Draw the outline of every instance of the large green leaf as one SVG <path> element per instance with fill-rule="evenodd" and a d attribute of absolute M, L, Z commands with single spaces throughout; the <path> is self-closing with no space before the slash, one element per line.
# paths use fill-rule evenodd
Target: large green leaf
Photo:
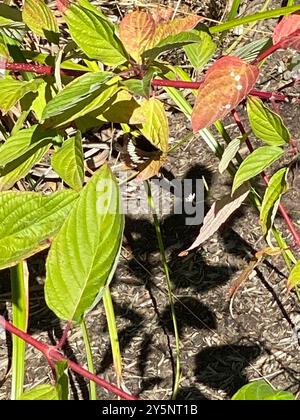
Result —
<path fill-rule="evenodd" d="M 152 61 L 161 54 L 169 50 L 181 48 L 189 44 L 198 43 L 202 41 L 197 31 L 193 30 L 188 32 L 182 32 L 178 34 L 169 36 L 161 41 L 154 47 L 148 50 L 143 53 L 143 57 L 148 59 Z"/>
<path fill-rule="evenodd" d="M 259 381 L 256 381 L 252 383 L 246 385 L 241 388 L 232 398 L 232 400 L 244 400 L 242 401 L 249 400 L 293 400 L 295 399 L 292 393 L 284 391 L 277 390 L 271 387 L 268 383 L 263 380 Z"/>
<path fill-rule="evenodd" d="M 3 26 L 13 26 L 22 22 L 22 15 L 20 11 L 15 7 L 12 7 L 7 5 L 2 2 L 2 4 L 0 4 L 0 27 Z"/>
<path fill-rule="evenodd" d="M 290 290 L 294 288 L 295 287 L 300 285 L 300 262 L 299 260 L 291 272 L 288 279 L 288 289 Z"/>
<path fill-rule="evenodd" d="M 243 161 L 238 170 L 235 176 L 232 190 L 234 191 L 241 185 L 246 181 L 254 177 L 260 173 L 268 167 L 282 156 L 284 152 L 282 148 L 274 146 L 264 146 L 257 149 L 253 152 Z"/>
<path fill-rule="evenodd" d="M 184 50 L 188 58 L 192 65 L 195 69 L 200 70 L 204 67 L 213 56 L 216 50 L 217 46 L 213 41 L 210 34 L 204 30 L 198 31 L 199 37 L 199 42 L 194 43 L 184 46 Z"/>
<path fill-rule="evenodd" d="M 280 146 L 289 143 L 291 137 L 289 131 L 284 125 L 282 120 L 280 116 L 275 113 L 267 108 L 259 98 L 253 97 L 249 97 L 247 103 L 247 110 L 250 123 L 252 129 L 255 135 L 260 139 L 266 143 L 273 146 Z"/>
<path fill-rule="evenodd" d="M 107 65 L 112 66 L 117 66 L 127 61 L 126 54 L 119 39 L 115 35 L 113 27 L 108 21 L 92 11 L 75 4 L 71 4 L 64 12 L 65 18 L 69 28 L 71 36 L 76 43 L 89 58 L 98 60 Z"/>
<path fill-rule="evenodd" d="M 44 130 L 41 126 L 35 125 L 27 129 L 20 130 L 14 135 L 8 138 L 5 142 L 0 148 L 0 167 L 2 167 L 35 149 L 41 148 L 47 144 L 51 143 L 54 140 L 57 133 L 53 130 Z"/>
<path fill-rule="evenodd" d="M 77 117 L 85 115 L 81 113 L 88 105 L 89 107 L 90 102 L 97 98 L 102 92 L 103 85 L 111 79 L 112 74 L 108 72 L 99 72 L 95 73 L 87 73 L 74 80 L 70 83 L 51 100 L 49 101 L 44 110 L 42 119 L 46 121 L 45 125 L 50 126 L 57 125 L 71 121 L 75 114 Z"/>
<path fill-rule="evenodd" d="M 260 221 L 262 228 L 263 234 L 267 235 L 272 226 L 274 219 L 276 215 L 279 202 L 281 197 L 288 189 L 287 178 L 288 168 L 282 168 L 274 174 L 270 180 L 269 184 L 264 196 L 263 201 L 260 212 Z M 276 211 L 271 211 L 274 209 Z"/>
<path fill-rule="evenodd" d="M 24 177 L 29 173 L 33 166 L 37 164 L 44 156 L 50 147 L 50 143 L 42 147 L 39 143 L 36 148 L 32 149 L 27 153 L 9 163 L 2 169 L 0 169 L 0 191 L 8 190 L 19 180 Z"/>
<path fill-rule="evenodd" d="M 80 322 L 85 312 L 89 310 L 102 296 L 104 287 L 108 284 L 113 275 L 121 245 L 124 219 L 120 205 L 120 197 L 118 185 L 108 166 L 104 165 L 91 179 L 81 192 L 79 198 L 52 244 L 47 260 L 46 266 L 47 272 L 45 286 L 46 301 L 51 310 L 60 318 L 76 322 Z"/>
<path fill-rule="evenodd" d="M 71 190 L 64 190 L 50 195 L 45 195 L 33 192 L 23 192 L 9 191 L 0 193 L 0 269 L 11 266 L 28 257 L 36 252 L 49 246 L 49 238 L 53 237 L 61 227 L 73 204 L 74 200 L 78 197 L 77 193 Z"/>
<path fill-rule="evenodd" d="M 55 386 L 44 384 L 46 385 L 40 385 L 35 387 L 30 390 L 23 393 L 18 399 L 19 400 L 59 400 L 59 397 L 58 392 Z"/>
<path fill-rule="evenodd" d="M 51 163 L 53 168 L 58 175 L 72 188 L 78 191 L 82 188 L 83 183 L 84 179 L 84 158 L 82 144 L 82 140 L 79 133 L 75 136 L 70 138 L 65 141 L 60 149 L 52 156 Z"/>
<path fill-rule="evenodd" d="M 59 35 L 59 31 L 58 26 L 56 20 L 49 7 L 45 4 L 44 0 L 25 0 L 22 12 L 22 16 L 25 23 L 33 32 L 42 37 L 44 37 L 51 42 L 58 43 Z"/>
<path fill-rule="evenodd" d="M 10 78 L 0 79 L 0 108 L 1 112 L 5 113 L 21 99 L 25 95 L 30 92 L 36 92 L 43 81 L 40 79 L 34 79 L 30 81 L 21 81 Z"/>

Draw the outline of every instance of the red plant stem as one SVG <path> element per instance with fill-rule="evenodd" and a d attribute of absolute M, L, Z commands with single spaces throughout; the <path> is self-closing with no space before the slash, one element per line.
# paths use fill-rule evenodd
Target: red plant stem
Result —
<path fill-rule="evenodd" d="M 27 343 L 31 345 L 44 354 L 47 359 L 55 362 L 62 361 L 67 362 L 69 368 L 73 371 L 90 380 L 94 382 L 98 385 L 110 392 L 126 400 L 137 400 L 138 398 L 127 393 L 123 391 L 114 385 L 97 376 L 93 374 L 74 362 L 68 359 L 56 350 L 56 347 L 50 346 L 44 343 L 33 338 L 33 337 L 22 331 L 9 322 L 5 320 L 5 318 L 0 315 L 0 324 L 4 329 L 17 336 L 23 340 Z"/>
<path fill-rule="evenodd" d="M 281 204 L 280 203 L 278 208 L 282 216 L 286 223 L 289 230 L 293 237 L 295 242 L 300 249 L 300 236 L 295 227 L 287 211 L 283 205 Z M 232 110 L 232 115 L 242 135 L 246 134 L 246 131 L 242 123 L 236 110 Z M 250 152 L 251 152 L 255 151 L 248 137 L 246 139 L 246 143 L 248 148 Z M 264 171 L 261 174 L 267 186 L 269 183 L 269 178 Z"/>
<path fill-rule="evenodd" d="M 0 69 L 3 68 L 12 71 L 17 72 L 22 71 L 33 72 L 38 74 L 42 74 L 51 75 L 54 73 L 54 68 L 50 66 L 44 65 L 31 64 L 23 63 L 6 63 L 0 61 Z M 186 89 L 199 89 L 204 82 L 190 82 L 190 81 L 154 79 L 151 86 L 170 87 Z M 250 93 L 252 95 L 258 97 L 262 99 L 272 99 L 278 101 L 288 101 L 288 97 L 282 93 L 270 92 L 261 91 L 253 89 Z M 84 72 L 72 70 L 61 70 L 61 75 L 75 76 L 79 76 L 85 73 Z"/>
<path fill-rule="evenodd" d="M 72 327 L 72 322 L 70 321 L 68 321 L 63 331 L 62 337 L 60 339 L 56 345 L 55 348 L 58 350 L 62 349 L 62 348 L 66 342 L 68 337 L 68 334 Z"/>

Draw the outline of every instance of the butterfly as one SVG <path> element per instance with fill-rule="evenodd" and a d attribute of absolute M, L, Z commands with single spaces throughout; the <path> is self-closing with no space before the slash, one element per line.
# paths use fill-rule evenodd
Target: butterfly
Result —
<path fill-rule="evenodd" d="M 151 161 L 155 160 L 159 160 L 162 154 L 162 151 L 158 149 L 153 145 L 144 137 L 133 137 L 123 136 L 123 144 L 120 145 L 120 141 L 119 140 L 116 146 L 116 150 L 120 152 L 121 156 L 125 163 L 129 168 L 135 169 L 139 171 L 143 170 Z"/>

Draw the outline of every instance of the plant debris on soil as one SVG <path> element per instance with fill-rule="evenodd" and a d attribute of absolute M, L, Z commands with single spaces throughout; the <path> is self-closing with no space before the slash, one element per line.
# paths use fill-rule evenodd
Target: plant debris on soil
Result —
<path fill-rule="evenodd" d="M 228 400 L 243 384 L 264 378 L 277 388 L 298 393 L 300 377 L 300 307 L 296 295 L 287 293 L 286 283 L 288 274 L 280 256 L 265 259 L 237 293 L 230 308 L 229 288 L 232 282 L 245 267 L 256 252 L 266 246 L 261 234 L 257 213 L 250 207 L 243 205 L 216 234 L 199 249 L 182 258 L 177 255 L 193 242 L 199 231 L 199 226 L 185 226 L 181 215 L 168 215 L 161 220 L 164 239 L 174 290 L 176 314 L 180 331 L 182 376 L 179 399 Z M 122 353 L 124 388 L 143 399 L 169 399 L 172 393 L 174 358 L 174 337 L 167 291 L 154 227 L 150 215 L 127 215 L 125 233 L 120 262 L 111 287 Z M 164 168 L 164 174 L 178 178 L 204 179 L 208 189 L 205 195 L 206 212 L 213 202 L 230 192 L 231 180 L 229 176 L 218 174 L 218 160 L 196 134 L 172 154 Z M 44 266 L 46 251 L 30 259 L 30 317 L 29 332 L 39 339 L 55 344 L 61 335 L 64 325 L 46 307 L 43 296 Z M 101 303 L 86 317 L 97 374 L 114 383 L 116 379 L 113 367 L 109 338 L 103 306 Z M 42 354 L 28 346 L 26 356 L 26 388 L 51 381 L 51 371 Z M 225 11 L 227 1 L 186 1 L 160 2 L 171 5 L 182 13 L 195 12 L 220 21 Z M 11 336 L 0 330 L 0 399 L 10 399 L 10 382 Z M 296 164 L 290 175 L 290 189 L 283 201 L 296 224 L 300 229 L 300 173 Z M 287 72 L 284 55 L 280 54 L 268 62 L 268 66 L 260 83 L 262 89 L 278 88 L 283 82 L 282 73 Z M 190 124 L 185 117 L 177 112 L 168 99 L 171 135 L 174 142 L 191 133 Z M 74 327 L 64 348 L 67 356 L 86 366 L 81 329 Z M 91 133 L 89 143 L 100 142 L 102 149 L 84 148 L 90 165 L 101 163 L 101 153 L 110 148 L 112 132 Z M 299 135 L 299 107 L 284 103 L 279 106 L 281 114 L 296 140 Z M 94 2 L 115 19 L 132 8 L 133 2 L 124 0 L 119 2 L 101 1 Z M 88 399 L 88 384 L 80 377 L 70 374 L 72 399 Z M 0 294 L 0 311 L 10 311 L 9 274 L 1 271 Z M 246 34 L 243 42 L 271 35 L 272 21 L 258 23 L 254 30 Z M 243 1 L 242 12 L 248 14 L 258 11 L 262 1 Z M 50 171 L 46 175 L 47 182 L 41 188 L 55 188 L 56 179 L 51 179 Z M 229 33 L 224 41 L 225 48 L 241 34 Z M 279 216 L 277 221 L 289 243 L 293 242 Z M 98 387 L 98 398 L 103 399 L 115 398 Z M 232 122 L 229 118 L 225 123 L 230 133 L 236 136 Z M 274 1 L 271 6 L 280 7 L 280 2 Z M 146 1 L 135 4 L 150 5 Z M 132 186 L 133 200 L 135 191 Z"/>

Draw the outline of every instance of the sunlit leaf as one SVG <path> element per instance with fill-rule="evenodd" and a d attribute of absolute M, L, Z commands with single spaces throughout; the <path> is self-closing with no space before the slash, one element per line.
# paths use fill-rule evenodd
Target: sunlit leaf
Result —
<path fill-rule="evenodd" d="M 277 390 L 271 387 L 268 383 L 263 380 L 259 381 L 256 381 L 252 383 L 248 384 L 244 386 L 238 391 L 236 393 L 232 398 L 232 400 L 244 400 L 242 401 L 249 400 L 294 400 L 295 398 L 291 392 Z"/>
<path fill-rule="evenodd" d="M 288 285 L 287 283 L 288 289 L 289 290 L 291 290 L 297 286 L 299 286 L 300 284 L 300 262 L 299 260 L 291 272 L 288 279 Z"/>
<path fill-rule="evenodd" d="M 71 137 L 65 141 L 60 149 L 53 154 L 51 161 L 52 166 L 54 170 L 69 186 L 79 192 L 82 187 L 84 179 L 84 159 L 81 136 L 78 132 L 74 137 Z"/>
<path fill-rule="evenodd" d="M 260 212 L 260 223 L 262 227 L 262 231 L 265 237 L 267 235 L 273 224 L 277 211 L 278 205 L 280 201 L 281 196 L 288 190 L 287 178 L 288 170 L 287 168 L 282 168 L 274 174 L 270 180 L 266 191 L 264 196 L 263 201 Z"/>
<path fill-rule="evenodd" d="M 248 39 L 245 45 L 244 45 L 240 47 L 232 53 L 236 56 L 247 62 L 251 62 L 255 60 L 259 55 L 271 45 L 272 45 L 272 41 L 268 38 L 263 38 L 250 42 L 249 44 Z"/>
<path fill-rule="evenodd" d="M 58 394 L 59 400 L 68 400 L 69 394 L 69 387 L 68 366 L 68 362 L 64 360 L 56 363 L 55 367 L 56 375 L 56 389 Z"/>
<path fill-rule="evenodd" d="M 73 3 L 68 5 L 68 7 L 64 9 L 64 16 L 70 31 L 71 37 L 82 50 L 89 58 L 98 60 L 107 65 L 112 66 L 117 66 L 127 61 L 126 55 L 120 42 L 114 32 L 113 25 L 97 14 L 92 11 Z"/>
<path fill-rule="evenodd" d="M 35 387 L 30 390 L 23 393 L 18 399 L 21 400 L 59 400 L 59 396 L 56 387 L 51 385 L 40 385 Z"/>
<path fill-rule="evenodd" d="M 0 4 L 0 27 L 11 26 L 17 25 L 22 22 L 22 15 L 20 11 L 20 10 L 15 7 L 12 7 L 2 2 L 2 4 Z"/>
<path fill-rule="evenodd" d="M 199 30 L 199 42 L 190 44 L 185 46 L 184 50 L 188 58 L 192 65 L 195 69 L 200 70 L 206 65 L 213 56 L 216 50 L 217 46 L 213 41 L 210 34 L 204 30 Z"/>
<path fill-rule="evenodd" d="M 108 166 L 104 165 L 91 179 L 81 192 L 67 219 L 52 244 L 47 260 L 46 266 L 47 270 L 45 286 L 46 301 L 51 310 L 60 318 L 76 322 L 80 322 L 84 314 L 102 297 L 103 289 L 110 281 L 114 272 L 120 250 L 123 228 L 123 217 L 120 206 L 120 195 L 118 185 Z"/>
<path fill-rule="evenodd" d="M 237 57 L 231 56 L 227 56 L 216 61 L 207 72 L 203 85 L 200 87 L 192 115 L 192 126 L 194 131 L 198 131 L 209 126 L 219 119 L 222 119 L 243 100 L 253 87 L 259 75 L 259 71 L 258 67 L 247 63 Z"/>
<path fill-rule="evenodd" d="M 20 81 L 15 79 L 9 78 L 0 79 L 0 108 L 1 112 L 5 114 L 8 111 L 22 98 L 29 92 L 36 92 L 43 81 L 42 79 L 34 79 L 30 81 Z"/>
<path fill-rule="evenodd" d="M 25 23 L 33 32 L 40 36 L 45 38 L 51 42 L 58 43 L 59 35 L 59 31 L 58 26 L 56 20 L 49 7 L 45 4 L 44 0 L 25 0 L 23 5 L 22 16 Z"/>
<path fill-rule="evenodd" d="M 152 46 L 156 45 L 165 39 L 193 29 L 196 27 L 203 18 L 202 16 L 194 15 L 190 15 L 185 17 L 180 18 L 176 18 L 173 20 L 161 24 L 156 27 L 154 38 L 152 42 Z"/>
<path fill-rule="evenodd" d="M 57 233 L 71 209 L 74 201 L 77 197 L 77 193 L 70 190 L 65 190 L 49 195 L 45 195 L 34 192 L 23 192 L 9 191 L 0 193 L 0 269 L 2 269 L 16 264 L 20 261 L 49 246 L 49 240 Z"/>
<path fill-rule="evenodd" d="M 222 173 L 227 169 L 229 165 L 232 160 L 236 155 L 239 149 L 241 144 L 241 140 L 240 138 L 236 138 L 230 142 L 224 151 L 221 159 L 219 165 L 219 172 Z"/>
<path fill-rule="evenodd" d="M 277 25 L 274 31 L 273 36 L 273 43 L 276 44 L 280 42 L 282 48 L 291 48 L 300 51 L 300 14 L 290 14 L 290 15 L 283 17 L 281 21 Z"/>
<path fill-rule="evenodd" d="M 238 170 L 235 176 L 233 186 L 232 188 L 233 192 L 241 185 L 246 181 L 254 177 L 263 171 L 271 165 L 282 156 L 284 152 L 282 148 L 274 146 L 264 146 L 257 149 L 253 152 L 243 161 Z"/>
<path fill-rule="evenodd" d="M 260 139 L 266 143 L 270 145 L 276 146 L 280 146 L 289 143 L 291 137 L 289 132 L 283 123 L 282 119 L 279 115 L 272 111 L 267 108 L 259 98 L 253 97 L 250 96 L 247 101 L 247 109 L 249 120 L 253 133 Z"/>

